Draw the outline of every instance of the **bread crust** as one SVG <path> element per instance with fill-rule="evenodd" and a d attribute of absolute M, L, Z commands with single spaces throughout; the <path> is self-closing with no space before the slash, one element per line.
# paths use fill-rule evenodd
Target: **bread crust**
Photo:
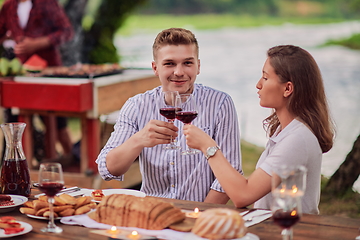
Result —
<path fill-rule="evenodd" d="M 185 220 L 185 214 L 178 208 L 171 204 L 161 200 L 149 197 L 145 197 L 145 198 L 122 194 L 113 194 L 104 197 L 94 212 L 88 214 L 88 216 L 98 222 L 113 225 L 127 227 L 136 227 L 154 230 L 160 230 L 166 228 L 170 225 Z"/>
<path fill-rule="evenodd" d="M 198 236 L 208 239 L 227 239 L 240 238 L 246 235 L 246 228 L 244 225 L 244 221 L 238 212 L 234 210 L 226 208 L 214 208 L 212 209 L 208 209 L 201 213 L 201 215 L 197 218 L 193 227 L 192 232 Z"/>

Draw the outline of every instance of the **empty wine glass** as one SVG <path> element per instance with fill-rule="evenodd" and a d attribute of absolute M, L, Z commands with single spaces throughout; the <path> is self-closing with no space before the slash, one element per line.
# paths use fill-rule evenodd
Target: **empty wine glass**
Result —
<path fill-rule="evenodd" d="M 64 185 L 63 174 L 62 167 L 60 163 L 41 163 L 39 170 L 39 189 L 48 197 L 49 209 L 50 212 L 48 225 L 40 230 L 46 232 L 61 233 L 63 229 L 55 225 L 54 220 L 54 213 L 53 209 L 54 197 L 59 191 L 63 189 Z"/>
<path fill-rule="evenodd" d="M 283 166 L 274 168 L 272 178 L 272 193 L 273 201 L 271 211 L 272 209 L 272 218 L 274 222 L 282 228 L 282 233 L 283 240 L 293 240 L 293 233 L 292 226 L 296 224 L 300 219 L 302 214 L 302 210 L 301 199 L 304 194 L 306 186 L 306 175 L 307 169 L 303 166 Z"/>
<path fill-rule="evenodd" d="M 175 105 L 176 97 L 180 94 L 176 91 L 166 91 L 161 93 L 160 104 L 159 102 L 160 108 L 160 114 L 166 118 L 167 118 L 168 122 L 173 124 L 176 117 L 175 114 Z M 163 148 L 166 150 L 175 150 L 180 148 L 180 147 L 175 145 L 175 139 L 172 138 L 172 135 L 171 137 L 171 141 L 169 145 Z"/>
<path fill-rule="evenodd" d="M 176 99 L 176 105 L 175 103 L 176 109 L 176 118 L 185 124 L 191 124 L 192 121 L 198 116 L 198 112 L 197 107 L 195 101 L 194 95 L 190 94 L 179 94 Z M 181 152 L 182 155 L 189 155 L 201 153 L 201 151 L 194 149 L 188 147 L 188 149 L 184 151 Z"/>

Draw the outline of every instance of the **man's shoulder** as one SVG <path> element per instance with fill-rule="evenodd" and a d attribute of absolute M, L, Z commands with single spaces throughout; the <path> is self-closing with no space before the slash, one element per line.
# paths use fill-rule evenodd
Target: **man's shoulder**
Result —
<path fill-rule="evenodd" d="M 157 88 L 154 88 L 143 93 L 139 93 L 135 95 L 134 96 L 129 98 L 129 100 L 137 101 L 138 100 L 147 99 L 153 97 L 155 97 L 156 96 L 158 91 L 159 91 L 160 87 L 155 87 Z"/>
<path fill-rule="evenodd" d="M 220 103 L 229 103 L 233 102 L 232 98 L 231 97 L 228 93 L 218 90 L 208 86 L 205 86 L 201 84 L 197 84 L 197 92 L 198 98 L 205 100 L 206 99 L 213 99 L 210 101 L 214 102 L 213 101 Z"/>
<path fill-rule="evenodd" d="M 206 86 L 202 84 L 196 84 L 197 87 L 199 91 L 205 93 L 209 94 L 210 93 L 220 95 L 226 96 L 231 98 L 230 95 L 225 92 L 222 91 L 208 86 Z"/>

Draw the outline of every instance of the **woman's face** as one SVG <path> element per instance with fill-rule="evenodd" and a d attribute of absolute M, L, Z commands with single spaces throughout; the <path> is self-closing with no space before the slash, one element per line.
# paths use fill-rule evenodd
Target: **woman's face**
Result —
<path fill-rule="evenodd" d="M 274 69 L 270 64 L 270 61 L 268 57 L 263 67 L 261 79 L 257 82 L 256 88 L 259 90 L 258 93 L 260 100 L 260 106 L 268 108 L 273 108 L 277 111 L 285 107 L 286 107 L 287 97 L 287 89 L 288 83 L 281 83 L 279 78 Z"/>

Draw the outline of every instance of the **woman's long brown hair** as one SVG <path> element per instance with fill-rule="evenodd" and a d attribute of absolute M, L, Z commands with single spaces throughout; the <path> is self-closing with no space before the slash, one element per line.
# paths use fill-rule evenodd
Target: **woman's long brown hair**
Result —
<path fill-rule="evenodd" d="M 289 81 L 293 83 L 294 87 L 294 92 L 290 95 L 287 108 L 290 112 L 296 116 L 310 128 L 317 138 L 323 153 L 328 151 L 333 147 L 334 131 L 334 126 L 330 116 L 322 78 L 319 67 L 313 57 L 305 50 L 299 47 L 291 45 L 281 45 L 270 48 L 267 53 L 271 66 L 273 67 L 281 82 L 285 83 Z M 264 120 L 264 126 L 266 126 L 270 137 L 274 134 L 280 123 L 275 112 Z"/>

